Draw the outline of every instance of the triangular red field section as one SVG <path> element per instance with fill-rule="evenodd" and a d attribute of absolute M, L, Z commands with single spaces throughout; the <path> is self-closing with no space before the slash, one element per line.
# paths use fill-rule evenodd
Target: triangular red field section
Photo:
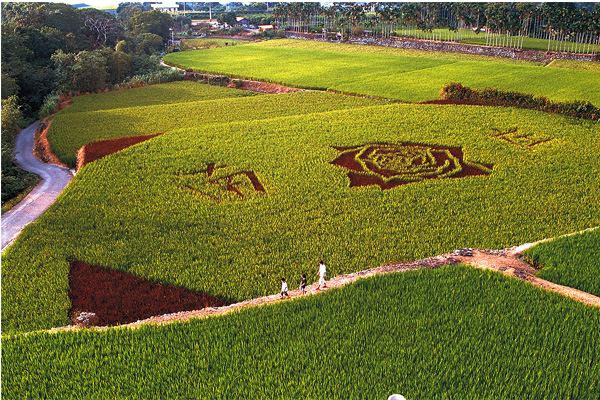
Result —
<path fill-rule="evenodd" d="M 69 279 L 70 290 L 69 294 L 72 306 L 71 315 L 80 312 L 91 312 L 96 314 L 99 319 L 98 326 L 125 324 L 155 316 L 183 311 L 188 311 L 231 304 L 233 302 L 226 299 L 192 291 L 188 289 L 147 281 L 131 274 L 90 265 L 74 260 L 69 262 L 71 267 Z"/>

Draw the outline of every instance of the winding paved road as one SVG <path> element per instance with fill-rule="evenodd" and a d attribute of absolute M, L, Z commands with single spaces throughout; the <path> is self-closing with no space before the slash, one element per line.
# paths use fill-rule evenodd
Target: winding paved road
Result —
<path fill-rule="evenodd" d="M 24 227 L 38 218 L 56 199 L 61 192 L 72 181 L 72 174 L 67 168 L 53 164 L 44 164 L 33 155 L 34 139 L 34 134 L 40 122 L 36 122 L 17 134 L 15 147 L 16 159 L 17 164 L 23 169 L 35 173 L 43 179 L 38 186 L 33 190 L 17 205 L 1 216 L 1 251 L 3 252 L 16 238 Z"/>

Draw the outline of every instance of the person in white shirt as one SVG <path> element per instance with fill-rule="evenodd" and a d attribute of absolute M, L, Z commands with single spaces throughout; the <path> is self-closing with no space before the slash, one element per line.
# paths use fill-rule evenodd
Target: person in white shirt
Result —
<path fill-rule="evenodd" d="M 322 260 L 320 260 L 319 263 L 319 279 L 317 291 L 321 289 L 321 286 L 323 286 L 323 288 L 326 288 L 326 283 L 325 279 L 326 273 L 326 267 Z"/>
<path fill-rule="evenodd" d="M 282 285 L 280 294 L 280 298 L 282 298 L 285 296 L 289 298 L 288 289 L 288 285 L 284 277 L 281 279 Z"/>

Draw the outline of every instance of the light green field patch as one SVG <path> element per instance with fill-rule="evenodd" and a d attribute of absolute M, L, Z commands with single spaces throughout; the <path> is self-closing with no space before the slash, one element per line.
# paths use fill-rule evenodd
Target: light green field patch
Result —
<path fill-rule="evenodd" d="M 552 68 L 556 68 L 575 69 L 593 71 L 600 72 L 600 62 L 577 61 L 573 60 L 555 59 L 546 66 Z"/>
<path fill-rule="evenodd" d="M 152 85 L 136 88 L 91 95 L 80 96 L 72 98 L 72 104 L 57 115 L 69 113 L 117 109 L 152 105 L 181 103 L 226 98 L 255 96 L 260 94 L 255 92 L 235 90 L 188 81 L 175 82 L 157 85 Z"/>
<path fill-rule="evenodd" d="M 409 398 L 455 398 L 468 399 L 507 398 L 543 398 L 550 394 L 562 398 L 598 398 L 600 394 L 600 369 L 597 362 L 600 333 L 600 312 L 559 295 L 493 272 L 460 266 L 372 277 L 324 294 L 247 309 L 223 316 L 161 326 L 146 325 L 136 329 L 87 330 L 46 334 L 33 334 L 2 338 L 2 395 L 11 398 L 74 398 L 73 387 L 94 399 L 145 398 L 344 399 L 364 398 L 383 399 L 393 393 L 400 393 Z"/>
<path fill-rule="evenodd" d="M 600 74 L 594 71 L 553 68 L 544 68 L 523 63 L 492 63 L 484 61 L 465 60 L 459 61 L 424 56 L 415 57 L 371 50 L 372 46 L 335 47 L 339 44 L 304 41 L 298 46 L 295 41 L 285 41 L 276 47 L 261 43 L 232 48 L 211 49 L 206 51 L 174 53 L 165 56 L 165 61 L 173 65 L 205 72 L 222 74 L 298 87 L 322 89 L 414 102 L 437 99 L 441 88 L 453 82 L 459 82 L 465 86 L 475 88 L 494 87 L 505 90 L 514 90 L 546 97 L 556 101 L 583 100 L 600 105 Z M 357 47 L 368 47 L 368 50 L 354 51 L 340 51 Z"/>
<path fill-rule="evenodd" d="M 211 124 L 273 118 L 278 116 L 302 114 L 350 108 L 355 108 L 380 104 L 378 101 L 320 92 L 302 92 L 286 94 L 221 98 L 210 98 L 223 92 L 229 95 L 253 92 L 203 85 L 195 83 L 194 85 L 205 88 L 206 99 L 160 105 L 139 105 L 132 107 L 105 109 L 97 111 L 83 111 L 81 106 L 74 110 L 68 108 L 55 115 L 48 132 L 48 136 L 53 152 L 64 162 L 73 167 L 76 163 L 76 153 L 82 146 L 95 141 L 125 137 L 161 133 L 184 127 L 196 127 L 200 129 Z M 106 95 L 95 95 L 101 97 Z"/>
<path fill-rule="evenodd" d="M 540 244 L 528 250 L 524 254 L 525 258 L 535 266 L 542 269 L 537 275 L 544 279 L 563 285 L 581 290 L 600 297 L 600 257 L 598 251 L 600 247 L 600 228 L 595 230 L 572 236 L 556 239 L 552 241 Z"/>

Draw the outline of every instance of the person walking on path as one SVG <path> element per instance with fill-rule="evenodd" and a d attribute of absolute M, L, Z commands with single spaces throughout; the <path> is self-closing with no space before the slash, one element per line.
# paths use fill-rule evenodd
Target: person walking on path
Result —
<path fill-rule="evenodd" d="M 319 279 L 318 286 L 317 290 L 320 290 L 322 285 L 324 289 L 325 287 L 326 289 L 326 283 L 325 279 L 326 273 L 326 267 L 323 261 L 321 259 L 319 262 Z"/>
<path fill-rule="evenodd" d="M 306 292 L 306 288 L 307 280 L 306 275 L 304 272 L 302 275 L 302 280 L 301 280 L 299 289 L 300 289 L 302 294 L 304 295 Z"/>
<path fill-rule="evenodd" d="M 284 277 L 281 279 L 282 285 L 280 294 L 280 298 L 282 298 L 285 296 L 289 298 L 288 287 L 288 285 Z"/>

